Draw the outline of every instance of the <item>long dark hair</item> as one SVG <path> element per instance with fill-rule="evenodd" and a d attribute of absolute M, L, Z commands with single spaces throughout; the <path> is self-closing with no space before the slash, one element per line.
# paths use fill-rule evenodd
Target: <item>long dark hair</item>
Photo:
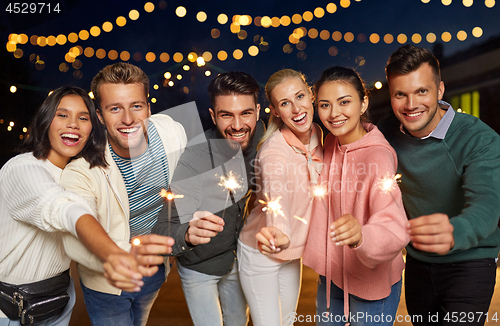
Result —
<path fill-rule="evenodd" d="M 44 101 L 37 111 L 30 124 L 28 132 L 28 136 L 18 149 L 20 153 L 32 152 L 37 159 L 47 159 L 51 146 L 48 134 L 50 126 L 55 116 L 56 111 L 62 98 L 68 95 L 75 95 L 82 98 L 89 112 L 90 120 L 92 124 L 92 130 L 88 140 L 84 148 L 75 158 L 82 157 L 89 163 L 91 168 L 95 166 L 106 167 L 105 153 L 106 139 L 104 126 L 99 120 L 93 102 L 87 93 L 81 88 L 72 86 L 66 86 L 57 89 L 50 94 Z"/>

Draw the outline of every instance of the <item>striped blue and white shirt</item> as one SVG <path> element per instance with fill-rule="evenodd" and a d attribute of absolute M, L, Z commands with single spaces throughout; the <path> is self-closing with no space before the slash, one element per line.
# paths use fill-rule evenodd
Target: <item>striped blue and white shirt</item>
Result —
<path fill-rule="evenodd" d="M 111 154 L 120 171 L 125 182 L 128 195 L 130 211 L 130 218 L 129 222 L 131 239 L 136 236 L 150 233 L 152 228 L 157 223 L 158 215 L 163 205 L 164 199 L 159 195 L 162 189 L 168 189 L 169 185 L 169 169 L 164 147 L 156 129 L 152 123 L 148 123 L 147 131 L 148 135 L 148 146 L 146 151 L 140 156 L 128 159 L 118 156 L 112 149 L 110 144 Z"/>

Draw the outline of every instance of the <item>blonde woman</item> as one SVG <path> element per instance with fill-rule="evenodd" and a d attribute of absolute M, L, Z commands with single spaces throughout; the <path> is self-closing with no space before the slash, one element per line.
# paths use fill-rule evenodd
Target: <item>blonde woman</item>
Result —
<path fill-rule="evenodd" d="M 313 200 L 309 200 L 311 183 L 316 183 L 322 167 L 322 130 L 312 123 L 314 113 L 311 91 L 302 73 L 289 69 L 284 69 L 273 74 L 269 79 L 265 88 L 272 112 L 269 123 L 268 129 L 260 143 L 255 165 L 257 188 L 257 200 L 239 237 L 238 256 L 240 263 L 240 280 L 247 300 L 254 325 L 292 325 L 300 289 L 301 275 L 301 259 L 308 232 L 308 226 L 294 216 L 309 222 Z M 281 212 L 264 209 L 268 201 L 279 201 Z"/>

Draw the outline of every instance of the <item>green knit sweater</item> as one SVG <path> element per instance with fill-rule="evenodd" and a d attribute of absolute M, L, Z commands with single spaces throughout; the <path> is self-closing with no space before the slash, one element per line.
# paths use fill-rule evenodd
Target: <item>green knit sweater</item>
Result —
<path fill-rule="evenodd" d="M 445 263 L 484 258 L 497 258 L 500 248 L 500 231 L 498 224 L 500 213 L 500 138 L 498 134 L 477 118 L 463 113 L 456 113 L 446 135 L 443 140 L 433 138 L 421 139 L 413 137 L 408 133 L 404 135 L 400 130 L 400 124 L 394 115 L 384 120 L 379 127 L 397 153 L 399 162 L 398 171 L 402 176 L 400 186 L 403 196 L 403 201 L 409 218 L 436 213 L 447 213 L 454 228 L 453 234 L 455 241 L 454 246 L 445 256 L 416 250 L 410 243 L 407 248 L 409 254 L 419 260 L 431 263 Z"/>

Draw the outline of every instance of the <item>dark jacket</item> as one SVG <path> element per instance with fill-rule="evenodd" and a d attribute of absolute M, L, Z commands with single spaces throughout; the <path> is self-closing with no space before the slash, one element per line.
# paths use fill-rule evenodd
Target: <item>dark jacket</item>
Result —
<path fill-rule="evenodd" d="M 236 255 L 237 241 L 245 219 L 248 213 L 245 209 L 250 198 L 255 184 L 254 180 L 253 161 L 256 155 L 256 147 L 264 131 L 264 124 L 259 121 L 256 128 L 256 132 L 249 147 L 242 153 L 239 144 L 220 137 L 215 127 L 205 132 L 203 137 L 196 137 L 188 143 L 188 146 L 182 155 L 175 170 L 170 187 L 173 194 L 183 194 L 184 198 L 174 199 L 171 204 L 171 220 L 168 222 L 168 206 L 167 201 L 160 212 L 157 224 L 152 228 L 152 233 L 168 235 L 175 239 L 172 255 L 176 256 L 182 266 L 205 274 L 222 276 L 228 273 L 232 268 Z M 210 243 L 193 246 L 185 242 L 185 235 L 195 211 L 208 211 L 223 218 L 225 222 L 224 230 L 211 239 Z M 225 176 L 231 172 L 239 178 L 242 188 L 230 193 L 225 188 L 218 185 L 221 176 Z"/>

